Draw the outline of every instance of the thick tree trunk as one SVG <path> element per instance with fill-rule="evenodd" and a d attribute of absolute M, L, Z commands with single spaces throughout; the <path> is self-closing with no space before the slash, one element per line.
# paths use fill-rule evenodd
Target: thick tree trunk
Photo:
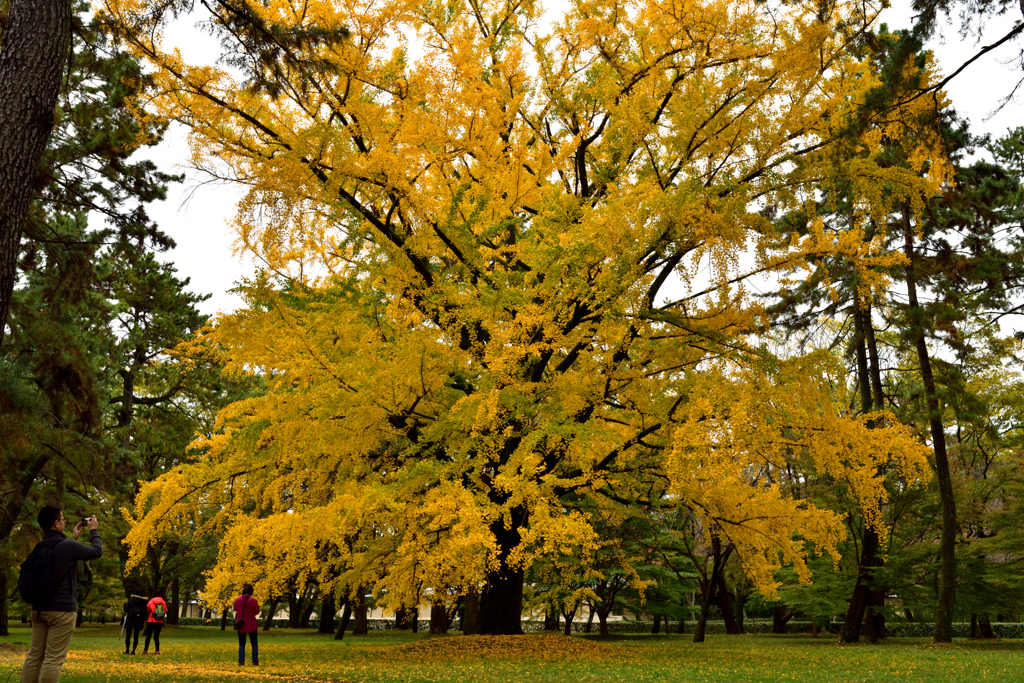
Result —
<path fill-rule="evenodd" d="M 774 608 L 773 615 L 773 623 L 772 632 L 775 634 L 787 634 L 787 623 L 792 619 L 795 613 L 789 610 L 783 605 L 778 605 Z"/>
<path fill-rule="evenodd" d="M 314 600 L 310 599 L 303 610 L 299 622 L 299 629 L 307 629 L 313 612 L 315 609 L 315 604 Z"/>
<path fill-rule="evenodd" d="M 334 636 L 334 640 L 342 640 L 347 629 L 351 617 L 352 611 L 351 607 L 352 603 L 351 599 L 345 601 L 345 604 L 341 618 L 338 622 L 338 625 Z"/>
<path fill-rule="evenodd" d="M 413 623 L 416 618 L 415 611 L 403 605 L 395 611 L 395 630 L 408 630 L 413 628 Z"/>
<path fill-rule="evenodd" d="M 228 611 L 226 607 L 221 608 L 220 630 L 225 632 L 228 618 Z"/>
<path fill-rule="evenodd" d="M 848 607 L 840 634 L 840 641 L 844 643 L 853 643 L 858 642 L 865 613 L 869 601 L 871 589 L 870 584 L 872 572 L 878 547 L 878 537 L 874 528 L 869 525 L 865 524 L 864 528 L 862 548 L 858 577 Z"/>
<path fill-rule="evenodd" d="M 355 621 L 353 631 L 353 636 L 363 636 L 368 634 L 368 622 L 367 605 L 364 593 L 364 588 L 360 586 L 354 599 L 356 604 L 354 605 Z M 352 605 L 352 599 L 346 600 L 346 605 Z"/>
<path fill-rule="evenodd" d="M 651 634 L 660 634 L 661 619 L 661 615 L 654 615 L 653 624 Z"/>
<path fill-rule="evenodd" d="M 604 610 L 602 609 L 597 612 L 599 623 L 599 633 L 601 638 L 608 638 L 610 634 L 608 629 L 607 620 L 610 610 Z"/>
<path fill-rule="evenodd" d="M 448 616 L 446 607 L 444 603 L 432 603 L 430 614 L 429 633 L 432 635 L 439 635 L 447 633 Z"/>
<path fill-rule="evenodd" d="M 509 567 L 509 555 L 521 542 L 520 530 L 526 524 L 526 511 L 522 508 L 515 508 L 510 512 L 511 522 L 507 528 L 504 520 L 500 518 L 491 524 L 491 530 L 499 547 L 498 568 L 487 573 L 487 584 L 480 599 L 477 633 L 496 635 L 515 635 L 523 633 L 521 623 L 524 574 L 522 568 Z"/>
<path fill-rule="evenodd" d="M 910 318 L 910 329 L 915 341 L 922 382 L 925 390 L 929 422 L 935 459 L 935 469 L 942 511 L 938 591 L 938 603 L 936 611 L 936 624 L 933 640 L 937 643 L 949 643 L 952 639 L 952 622 L 955 597 L 956 563 L 955 548 L 957 529 L 955 502 L 940 405 L 931 366 L 924 328 L 923 313 L 918 301 L 916 283 L 914 233 L 911 224 L 909 206 L 903 205 L 904 246 L 907 263 L 905 272 L 908 295 L 908 314 Z"/>
<path fill-rule="evenodd" d="M 716 584 L 716 603 L 722 614 L 725 628 L 728 635 L 735 635 L 739 634 L 739 629 L 732 606 L 725 578 L 724 570 L 719 572 Z"/>
<path fill-rule="evenodd" d="M 463 635 L 472 635 L 478 633 L 479 599 L 479 593 L 475 587 L 471 587 L 466 595 L 462 620 L 461 627 Z"/>
<path fill-rule="evenodd" d="M 320 621 L 318 629 L 318 633 L 325 634 L 333 633 L 336 611 L 335 594 L 333 590 L 324 595 L 321 606 L 320 617 Z"/>
<path fill-rule="evenodd" d="M 40 162 L 52 130 L 57 99 L 70 47 L 71 31 L 71 0 L 12 0 L 6 30 L 0 50 L 0 346 L 2 344 L 16 273 L 16 265 L 22 231 L 33 195 Z"/>
<path fill-rule="evenodd" d="M 681 635 L 685 633 L 685 625 L 686 623 L 685 618 L 680 618 L 677 629 L 677 633 Z M 668 621 L 666 618 L 666 634 L 669 631 L 668 626 Z"/>

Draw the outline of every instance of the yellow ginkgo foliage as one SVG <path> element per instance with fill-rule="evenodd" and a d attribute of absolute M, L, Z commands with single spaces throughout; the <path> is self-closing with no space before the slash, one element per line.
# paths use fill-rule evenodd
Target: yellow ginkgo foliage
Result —
<path fill-rule="evenodd" d="M 834 515 L 792 495 L 792 478 L 824 474 L 847 483 L 870 517 L 883 496 L 878 465 L 892 462 L 910 482 L 927 476 L 923 448 L 910 432 L 881 415 L 853 417 L 844 410 L 843 378 L 824 354 L 775 359 L 760 344 L 760 310 L 748 294 L 748 282 L 840 253 L 869 275 L 892 263 L 860 229 L 898 200 L 917 205 L 947 180 L 948 167 L 927 132 L 915 131 L 918 167 L 908 170 L 869 162 L 878 149 L 850 157 L 840 139 L 878 79 L 852 49 L 881 9 L 872 2 L 576 0 L 552 20 L 534 0 L 224 0 L 202 3 L 206 24 L 222 41 L 225 55 L 217 64 L 190 64 L 160 43 L 165 22 L 193 5 L 185 0 L 108 0 L 105 7 L 133 51 L 152 65 L 153 90 L 136 108 L 189 126 L 194 162 L 248 187 L 235 222 L 240 244 L 266 267 L 244 290 L 248 307 L 224 317 L 197 346 L 222 354 L 231 371 L 262 374 L 268 391 L 223 410 L 215 435 L 197 440 L 193 463 L 142 487 L 129 540 L 135 561 L 182 516 L 203 508 L 224 542 L 206 590 L 212 600 L 247 580 L 264 596 L 307 578 L 348 590 L 370 585 L 391 608 L 481 589 L 480 632 L 518 632 L 524 571 L 537 557 L 574 552 L 584 559 L 608 541 L 595 532 L 594 518 L 626 517 L 655 499 L 695 510 L 714 533 L 735 545 L 751 578 L 771 593 L 773 568 L 793 562 L 804 574 L 807 549 L 832 550 L 842 529 Z M 807 236 L 783 243 L 773 232 L 768 209 L 811 208 L 821 188 L 839 182 L 854 190 L 855 207 L 842 233 L 814 221 Z M 891 139 L 905 132 L 890 115 L 885 134 Z"/>

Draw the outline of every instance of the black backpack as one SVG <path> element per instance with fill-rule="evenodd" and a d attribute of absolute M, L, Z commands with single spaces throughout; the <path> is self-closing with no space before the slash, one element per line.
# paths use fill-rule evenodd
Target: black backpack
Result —
<path fill-rule="evenodd" d="M 54 568 L 54 548 L 65 538 L 59 537 L 53 539 L 42 541 L 35 546 L 25 561 L 21 564 L 18 585 L 18 589 L 22 599 L 25 603 L 37 608 L 43 607 L 52 601 L 70 570 L 58 579 L 55 575 Z"/>
<path fill-rule="evenodd" d="M 143 599 L 134 596 L 129 599 L 127 607 L 127 613 L 128 617 L 137 622 L 145 619 L 147 615 L 147 602 Z"/>

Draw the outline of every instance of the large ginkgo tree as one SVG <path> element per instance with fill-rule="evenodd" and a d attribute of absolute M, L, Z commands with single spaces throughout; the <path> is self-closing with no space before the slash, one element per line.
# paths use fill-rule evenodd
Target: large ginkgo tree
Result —
<path fill-rule="evenodd" d="M 927 477 L 926 450 L 915 436 L 882 414 L 850 415 L 841 369 L 824 353 L 773 352 L 760 310 L 748 295 L 751 280 L 840 253 L 863 269 L 863 288 L 876 287 L 892 259 L 861 228 L 900 201 L 917 208 L 947 180 L 948 168 L 936 138 L 915 130 L 910 165 L 889 168 L 874 156 L 935 98 L 911 99 L 904 116 L 888 111 L 855 156 L 840 142 L 855 122 L 874 113 L 862 106 L 878 83 L 859 51 L 881 5 L 861 2 L 592 1 L 567 3 L 556 17 L 532 1 L 208 0 L 107 0 L 130 48 L 150 62 L 161 92 L 137 106 L 189 126 L 195 164 L 247 187 L 233 228 L 265 269 L 244 286 L 248 307 L 222 318 L 192 351 L 220 354 L 234 371 L 263 374 L 269 391 L 222 411 L 216 436 L 196 442 L 193 463 L 144 486 L 132 515 L 132 557 L 183 521 L 214 511 L 208 529 L 224 536 L 206 596 L 214 601 L 245 580 L 268 596 L 304 580 L 350 591 L 370 586 L 391 609 L 480 592 L 479 632 L 518 633 L 525 569 L 540 556 L 579 558 L 554 565 L 595 576 L 597 549 L 642 587 L 627 551 L 613 549 L 615 527 L 654 501 L 695 510 L 706 538 L 732 543 L 751 577 L 770 594 L 773 568 L 791 562 L 806 576 L 805 554 L 832 549 L 842 531 L 838 518 L 793 494 L 810 471 L 844 481 L 867 511 L 878 510 L 880 465 L 899 469 L 909 483 Z M 802 205 L 811 211 L 823 188 L 841 181 L 858 198 L 841 229 L 819 219 L 801 239 L 783 240 L 772 231 L 773 213 Z M 160 42 L 165 23 L 193 10 L 222 42 L 223 58 L 217 64 L 192 64 Z"/>

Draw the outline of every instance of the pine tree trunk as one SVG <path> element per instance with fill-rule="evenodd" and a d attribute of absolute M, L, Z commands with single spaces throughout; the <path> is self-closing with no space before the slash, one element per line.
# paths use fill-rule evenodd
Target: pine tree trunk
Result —
<path fill-rule="evenodd" d="M 854 342 L 858 368 L 858 380 L 861 397 L 861 413 L 882 409 L 883 401 L 876 343 L 869 311 L 862 306 L 859 296 L 855 294 L 853 305 L 855 332 Z M 876 615 L 868 609 L 874 570 L 881 560 L 878 556 L 879 538 L 875 528 L 865 523 L 863 529 L 863 543 L 857 578 L 840 633 L 840 641 L 846 643 L 858 642 L 866 613 L 872 621 Z M 877 642 L 878 634 L 873 620 L 868 633 L 872 642 Z"/>
<path fill-rule="evenodd" d="M 844 643 L 854 643 L 859 641 L 861 628 L 871 591 L 870 585 L 871 575 L 878 547 L 878 536 L 873 527 L 865 524 L 864 528 L 862 548 L 858 577 L 846 613 L 840 635 L 840 641 Z"/>
<path fill-rule="evenodd" d="M 660 634 L 661 619 L 661 615 L 654 615 L 653 624 L 651 634 Z"/>
<path fill-rule="evenodd" d="M 22 231 L 33 195 L 40 162 L 53 127 L 57 99 L 70 49 L 71 29 L 71 0 L 12 0 L 0 53 L 0 346 L 2 344 L 16 273 L 16 265 Z"/>
<path fill-rule="evenodd" d="M 930 430 L 932 437 L 936 472 L 942 512 L 938 591 L 938 603 L 936 613 L 936 624 L 933 640 L 937 643 L 949 643 L 952 639 L 952 622 L 955 597 L 956 563 L 955 548 L 957 528 L 955 503 L 940 405 L 931 366 L 924 328 L 923 312 L 918 302 L 915 265 L 914 234 L 911 224 L 909 207 L 904 203 L 903 213 L 904 247 L 907 260 L 906 271 L 906 280 L 908 295 L 908 314 L 910 318 L 910 329 L 915 341 L 922 382 L 925 390 Z"/>
<path fill-rule="evenodd" d="M 320 617 L 320 621 L 318 629 L 318 633 L 323 634 L 333 633 L 336 613 L 335 593 L 332 591 L 324 595 L 321 606 Z"/>

